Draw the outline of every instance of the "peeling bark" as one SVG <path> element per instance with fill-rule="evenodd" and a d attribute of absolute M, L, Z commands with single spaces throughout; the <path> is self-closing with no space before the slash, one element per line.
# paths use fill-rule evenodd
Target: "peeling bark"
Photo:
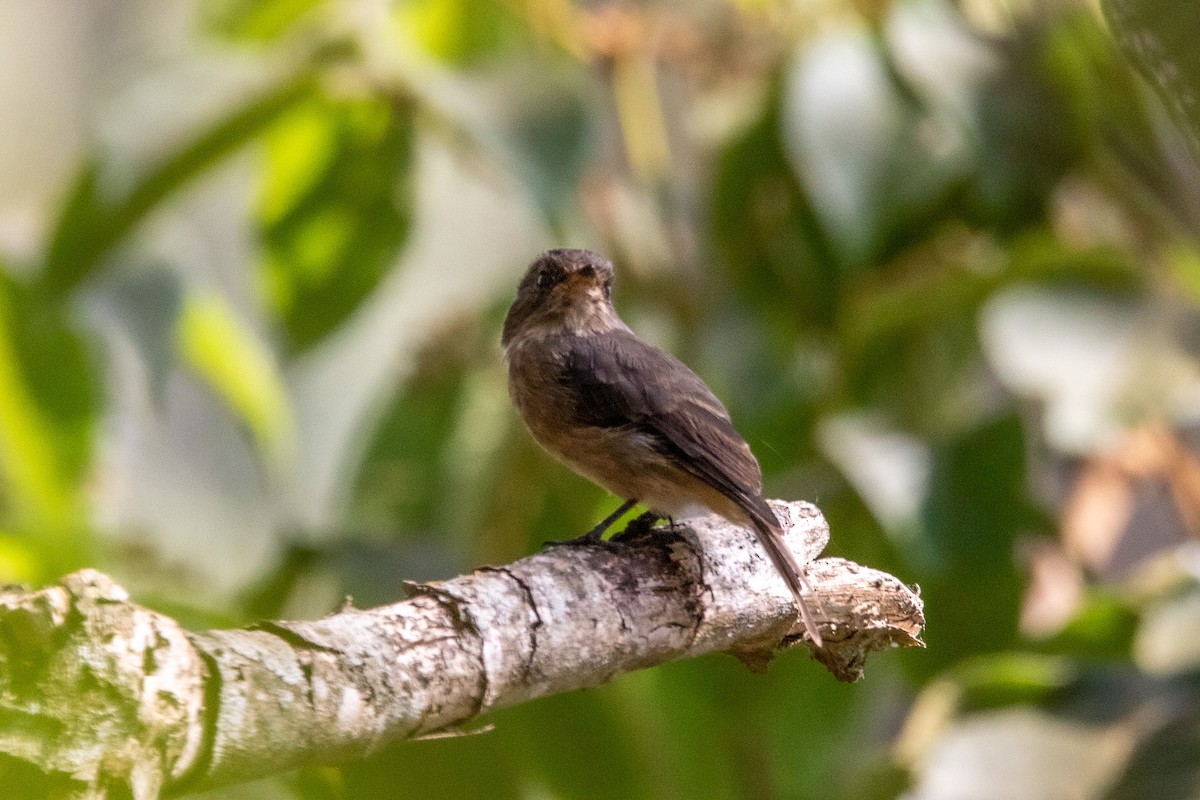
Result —
<path fill-rule="evenodd" d="M 555 545 L 520 561 L 442 582 L 406 585 L 411 596 L 403 602 L 370 610 L 343 609 L 321 620 L 263 622 L 246 629 L 187 633 L 172 619 L 135 605 L 111 579 L 90 569 L 67 577 L 59 585 L 36 591 L 11 586 L 0 593 L 0 755 L 44 775 L 46 796 L 104 797 L 117 786 L 141 799 L 251 779 L 307 763 L 330 763 L 358 759 L 387 744 L 461 725 L 488 711 L 557 692 L 599 685 L 626 671 L 721 650 L 760 670 L 781 649 L 804 642 L 838 680 L 857 680 L 869 653 L 886 647 L 918 645 L 924 622 L 919 596 L 890 575 L 837 558 L 813 560 L 829 539 L 826 524 L 816 507 L 803 503 L 774 504 L 795 551 L 810 567 L 825 647 L 807 642 L 790 594 L 750 532 L 713 517 L 624 536 L 610 543 Z"/>

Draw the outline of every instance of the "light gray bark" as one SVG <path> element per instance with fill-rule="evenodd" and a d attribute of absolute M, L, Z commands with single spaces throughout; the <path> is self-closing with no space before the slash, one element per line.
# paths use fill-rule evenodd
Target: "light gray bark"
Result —
<path fill-rule="evenodd" d="M 0 593 L 0 753 L 25 761 L 47 775 L 47 794 L 101 797 L 117 785 L 129 785 L 138 799 L 254 778 L 306 763 L 355 760 L 388 743 L 465 724 L 489 710 L 557 692 L 598 685 L 628 671 L 721 650 L 761 669 L 779 649 L 805 641 L 790 594 L 750 532 L 711 516 L 622 538 L 617 543 L 555 545 L 520 561 L 442 582 L 408 585 L 409 600 L 370 610 L 346 608 L 316 621 L 264 622 L 247 629 L 187 633 L 172 619 L 132 604 L 125 591 L 99 572 L 85 570 L 37 592 L 12 586 Z M 924 621 L 919 597 L 893 576 L 837 558 L 814 560 L 828 540 L 827 525 L 817 509 L 806 503 L 776 503 L 794 551 L 809 565 L 826 646 L 813 653 L 839 680 L 857 680 L 869 652 L 887 647 L 918 645 Z"/>

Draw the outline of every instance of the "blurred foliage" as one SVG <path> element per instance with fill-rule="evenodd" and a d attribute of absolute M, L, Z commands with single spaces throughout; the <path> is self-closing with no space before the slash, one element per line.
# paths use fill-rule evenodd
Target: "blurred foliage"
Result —
<path fill-rule="evenodd" d="M 618 262 L 617 304 L 634 327 L 677 351 L 715 386 L 762 462 L 769 494 L 815 500 L 832 523 L 831 552 L 888 570 L 923 588 L 929 650 L 877 657 L 860 686 L 844 687 L 795 654 L 754 676 L 726 657 L 670 665 L 493 715 L 494 732 L 394 746 L 359 764 L 301 771 L 271 784 L 278 795 L 311 798 L 421 797 L 892 798 L 955 800 L 997 796 L 973 764 L 1008 763 L 978 731 L 1008 731 L 1005 710 L 1029 710 L 1047 736 L 1068 723 L 1087 747 L 1123 735 L 1130 748 L 1108 760 L 1100 798 L 1193 797 L 1200 756 L 1200 645 L 1194 541 L 1200 534 L 1200 462 L 1193 429 L 1200 343 L 1200 222 L 1198 5 L 1160 0 L 1103 0 L 1104 21 L 1088 3 L 947 2 L 618 4 L 421 0 L 388 5 L 335 0 L 205 0 L 194 33 L 208 57 L 258 65 L 258 83 L 206 119 L 132 154 L 102 137 L 85 149 L 33 255 L 0 252 L 0 577 L 39 582 L 92 562 L 144 582 L 147 602 L 212 624 L 327 609 L 347 593 L 366 605 L 397 599 L 400 579 L 427 579 L 514 557 L 590 526 L 616 502 L 540 454 L 509 410 L 496 338 L 522 263 L 507 264 L 500 282 L 466 259 L 436 266 L 426 284 L 405 283 L 429 221 L 422 197 L 451 197 L 452 241 L 496 247 L 498 235 L 457 220 L 458 201 L 500 185 L 563 245 L 594 247 Z M 105 447 L 140 447 L 121 438 L 127 382 L 145 384 L 147 429 L 165 426 L 180 380 L 196 382 L 240 429 L 271 506 L 276 560 L 217 609 L 199 567 L 158 561 L 136 524 L 113 531 L 104 516 L 124 477 L 107 473 Z M 383 393 L 348 416 L 362 447 L 326 453 L 304 447 L 332 424 L 313 397 L 312 365 L 333 362 L 356 372 L 381 356 L 354 337 L 395 289 L 437 298 L 435 320 L 398 307 L 404 342 Z M 228 214 L 253 243 L 248 258 L 207 275 L 186 250 L 149 246 L 170 213 L 189 213 L 191 193 L 235 168 L 248 177 L 245 203 Z M 299 460 L 318 457 L 343 480 L 317 531 L 286 482 Z M 431 192 L 430 153 L 449 153 L 472 184 Z M 1171 457 L 1147 458 L 1125 432 L 1167 430 Z M 501 290 L 460 302 L 440 290 L 461 276 Z M 1078 305 L 1107 310 L 1078 332 L 1052 327 Z M 317 386 L 325 403 L 341 401 L 336 374 Z M 1022 761 L 1023 785 L 1058 785 Z M 1085 495 L 1079 476 L 1091 470 L 1107 489 Z M 1033 296 L 1052 310 L 1047 321 L 1016 301 Z M 1084 344 L 1045 365 L 1076 332 Z M 1117 375 L 1097 384 L 1094 371 L 1116 362 Z M 1085 769 L 1066 753 L 1050 770 Z M 126 340 L 139 368 L 122 366 Z M 251 297 L 229 289 L 236 272 Z"/>
<path fill-rule="evenodd" d="M 412 192 L 405 187 L 412 175 L 413 130 L 411 113 L 384 98 L 354 102 L 340 102 L 318 97 L 296 108 L 273 126 L 266 136 L 268 162 L 260 208 L 266 254 L 265 279 L 290 346 L 300 350 L 313 345 L 336 328 L 372 290 L 389 267 L 408 230 Z"/>
<path fill-rule="evenodd" d="M 289 78 L 220 120 L 141 175 L 135 177 L 123 192 L 110 188 L 115 178 L 104 175 L 104 165 L 98 161 L 88 164 L 81 170 L 54 227 L 39 279 L 49 293 L 58 294 L 69 291 L 103 265 L 104 258 L 141 220 L 174 192 L 262 133 L 263 129 L 310 92 L 312 76 L 305 71 L 297 78 Z"/>
<path fill-rule="evenodd" d="M 1196 154 L 1200 156 L 1200 107 L 1195 98 L 1196 79 L 1200 72 L 1200 55 L 1192 45 L 1188 34 L 1195 22 L 1194 10 L 1169 0 L 1104 0 L 1103 7 L 1121 45 L 1140 72 L 1146 76 L 1171 113 L 1176 115 Z"/>
<path fill-rule="evenodd" d="M 240 417 L 255 437 L 264 453 L 273 458 L 282 458 L 291 436 L 292 421 L 281 377 L 271 356 L 251 333 L 242 326 L 220 296 L 195 293 L 184 298 L 179 311 L 177 327 L 181 360 L 208 382 Z"/>
<path fill-rule="evenodd" d="M 212 0 L 201 7 L 202 22 L 207 31 L 230 39 L 270 42 L 276 39 L 308 12 L 321 4 L 322 0 Z"/>

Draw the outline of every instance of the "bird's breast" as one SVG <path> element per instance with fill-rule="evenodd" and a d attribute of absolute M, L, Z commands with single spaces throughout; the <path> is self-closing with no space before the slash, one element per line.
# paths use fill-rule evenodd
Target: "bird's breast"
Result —
<path fill-rule="evenodd" d="M 702 507 L 722 512 L 729 504 L 722 496 L 683 470 L 660 452 L 661 442 L 633 425 L 597 425 L 581 417 L 579 389 L 561 378 L 570 346 L 560 338 L 542 340 L 531 337 L 513 342 L 507 352 L 509 387 L 514 404 L 533 437 L 546 451 L 582 476 L 623 498 L 636 499 L 662 514 L 682 517 Z"/>
<path fill-rule="evenodd" d="M 605 429 L 585 424 L 579 417 L 578 408 L 579 404 L 576 389 L 560 379 L 567 354 L 559 341 L 529 337 L 513 344 L 507 353 L 509 389 L 514 404 L 535 440 L 554 455 L 574 466 L 587 451 L 606 448 L 608 438 Z"/>

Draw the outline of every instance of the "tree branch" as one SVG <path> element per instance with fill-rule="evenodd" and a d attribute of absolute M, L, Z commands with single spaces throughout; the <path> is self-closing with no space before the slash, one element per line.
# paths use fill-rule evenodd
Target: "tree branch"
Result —
<path fill-rule="evenodd" d="M 247 629 L 187 633 L 172 619 L 133 604 L 125 591 L 101 573 L 85 569 L 39 592 L 11 586 L 0 593 L 0 755 L 37 768 L 43 796 L 104 797 L 117 786 L 141 799 L 255 778 L 306 763 L 356 760 L 389 743 L 464 725 L 489 710 L 557 692 L 599 685 L 627 671 L 715 651 L 727 651 L 760 670 L 778 650 L 805 640 L 790 594 L 749 531 L 708 516 L 672 527 L 625 535 L 610 543 L 556 545 L 505 567 L 487 567 L 449 581 L 408 585 L 409 600 L 370 610 L 347 608 L 316 621 L 260 623 Z M 917 645 L 924 622 L 920 598 L 890 575 L 834 557 L 812 561 L 828 541 L 827 525 L 817 509 L 807 503 L 774 504 L 795 550 L 809 566 L 826 646 L 813 654 L 840 680 L 859 679 L 868 653 L 885 647 Z"/>

